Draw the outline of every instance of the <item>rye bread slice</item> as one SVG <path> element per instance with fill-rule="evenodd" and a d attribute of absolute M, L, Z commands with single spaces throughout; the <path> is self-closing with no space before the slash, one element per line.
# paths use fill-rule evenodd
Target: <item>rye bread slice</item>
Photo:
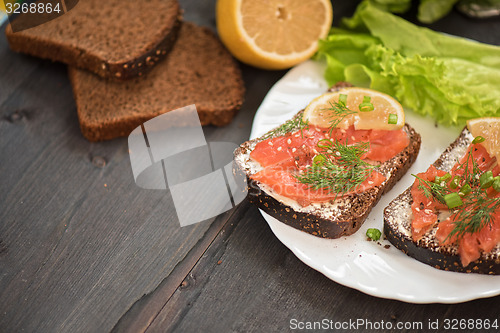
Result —
<path fill-rule="evenodd" d="M 69 65 L 88 70 L 102 77 L 123 80 L 143 75 L 168 54 L 176 40 L 182 17 L 180 7 L 177 0 L 159 0 L 143 1 L 121 0 L 80 0 L 74 8 L 63 15 L 44 24 L 25 30 L 13 32 L 10 24 L 6 29 L 7 39 L 12 50 L 38 57 L 65 63 Z M 15 20 L 21 20 L 25 19 L 22 15 Z"/>
<path fill-rule="evenodd" d="M 143 77 L 121 82 L 113 82 L 102 79 L 86 71 L 70 68 L 69 73 L 76 102 L 81 131 L 89 141 L 100 141 L 128 135 L 131 131 L 144 122 L 163 113 L 192 104 L 196 105 L 202 126 L 210 124 L 218 126 L 226 125 L 231 121 L 243 102 L 245 89 L 238 65 L 210 29 L 185 22 L 182 27 L 178 39 L 168 57 L 160 63 L 149 73 Z"/>
<path fill-rule="evenodd" d="M 458 245 L 453 245 L 441 246 L 435 238 L 435 234 L 437 229 L 437 224 L 421 239 L 416 242 L 412 241 L 411 226 L 412 215 L 411 206 L 413 202 L 410 187 L 401 194 L 388 205 L 384 211 L 384 233 L 386 238 L 397 248 L 409 256 L 438 269 L 457 272 L 474 273 L 496 275 L 500 275 L 500 245 L 498 245 L 489 253 L 482 253 L 481 257 L 476 261 L 471 263 L 466 267 L 462 266 L 458 252 Z M 469 131 L 465 128 L 454 142 L 450 144 L 440 157 L 433 164 L 435 167 L 444 171 L 450 171 L 454 165 L 465 153 L 473 138 Z"/>
<path fill-rule="evenodd" d="M 390 160 L 380 165 L 379 171 L 388 178 L 382 184 L 363 193 L 348 195 L 333 201 L 321 203 L 313 203 L 304 207 L 291 200 L 278 195 L 265 185 L 252 179 L 251 176 L 260 170 L 260 165 L 256 162 L 251 160 L 250 154 L 258 142 L 262 141 L 266 138 L 274 137 L 279 135 L 263 136 L 243 143 L 234 151 L 236 171 L 244 173 L 247 178 L 249 200 L 267 213 L 280 221 L 297 229 L 322 238 L 336 238 L 353 234 L 361 227 L 371 210 L 377 203 L 383 194 L 390 190 L 394 185 L 406 172 L 414 162 L 419 152 L 421 140 L 419 134 L 406 123 L 404 128 L 410 139 L 409 145 L 401 152 Z M 303 115 L 303 109 L 292 118 L 292 120 Z M 336 87 L 347 86 L 343 83 Z"/>

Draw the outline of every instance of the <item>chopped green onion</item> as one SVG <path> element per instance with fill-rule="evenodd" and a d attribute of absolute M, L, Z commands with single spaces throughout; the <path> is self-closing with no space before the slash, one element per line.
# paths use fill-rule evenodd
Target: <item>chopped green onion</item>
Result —
<path fill-rule="evenodd" d="M 469 184 L 464 184 L 466 185 L 463 185 L 459 192 L 460 197 L 461 196 L 465 196 L 467 195 L 471 192 L 471 188 Z"/>
<path fill-rule="evenodd" d="M 369 228 L 366 232 L 366 236 L 370 239 L 374 241 L 375 241 L 379 240 L 381 236 L 381 232 L 379 229 L 375 228 Z"/>
<path fill-rule="evenodd" d="M 459 176 L 455 176 L 451 181 L 449 185 L 449 186 L 451 189 L 455 189 L 458 188 L 460 182 L 460 178 Z"/>
<path fill-rule="evenodd" d="M 476 136 L 472 142 L 472 144 L 475 144 L 480 143 L 485 141 L 485 138 L 481 136 L 477 136 L 477 138 Z"/>
<path fill-rule="evenodd" d="M 500 176 L 496 176 L 494 179 L 493 185 L 492 186 L 495 191 L 500 192 Z"/>
<path fill-rule="evenodd" d="M 374 110 L 374 107 L 372 103 L 361 103 L 359 106 L 359 110 L 362 112 L 370 112 Z"/>
<path fill-rule="evenodd" d="M 462 205 L 463 203 L 461 198 L 458 193 L 453 192 L 453 193 L 446 194 L 444 197 L 445 202 L 449 209 L 452 209 Z"/>
<path fill-rule="evenodd" d="M 359 111 L 364 112 L 369 112 L 374 110 L 374 106 L 373 105 L 370 101 L 371 101 L 371 97 L 369 96 L 365 96 L 363 97 L 363 101 L 359 106 Z"/>
<path fill-rule="evenodd" d="M 388 124 L 397 124 L 398 120 L 398 115 L 396 114 L 389 114 L 388 120 Z"/>
<path fill-rule="evenodd" d="M 433 181 L 437 184 L 439 184 L 444 181 L 445 182 L 447 182 L 451 177 L 452 176 L 448 173 L 447 173 L 440 177 L 438 176 L 435 177 L 435 181 Z"/>
<path fill-rule="evenodd" d="M 325 161 L 325 157 L 322 155 L 317 155 L 313 158 L 313 162 L 316 164 L 320 164 L 324 162 Z"/>
<path fill-rule="evenodd" d="M 339 103 L 344 104 L 342 105 L 346 105 L 347 103 L 347 95 L 345 94 L 339 94 Z"/>
<path fill-rule="evenodd" d="M 493 185 L 494 179 L 492 171 L 490 170 L 491 171 L 487 171 L 482 174 L 479 179 L 480 181 L 480 185 L 481 189 L 485 189 L 490 187 Z"/>

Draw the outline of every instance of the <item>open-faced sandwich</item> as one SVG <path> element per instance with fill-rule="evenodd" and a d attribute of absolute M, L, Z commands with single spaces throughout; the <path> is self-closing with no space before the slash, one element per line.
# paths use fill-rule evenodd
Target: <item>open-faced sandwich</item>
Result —
<path fill-rule="evenodd" d="M 247 175 L 249 200 L 273 217 L 286 224 L 319 237 L 336 238 L 353 233 L 358 230 L 383 193 L 387 192 L 405 173 L 417 157 L 420 147 L 420 135 L 404 122 L 404 111 L 400 104 L 391 97 L 374 90 L 353 87 L 343 83 L 335 86 L 326 93 L 313 100 L 307 107 L 281 126 L 260 137 L 243 143 L 235 152 L 235 162 L 238 169 Z"/>
<path fill-rule="evenodd" d="M 500 156 L 500 118 L 479 118 L 470 121 L 460 135 L 426 171 L 415 175 L 414 184 L 388 205 L 384 212 L 384 229 L 386 238 L 399 249 L 420 261 L 440 269 L 461 272 L 468 272 L 498 275 L 500 271 L 500 171 L 498 163 Z"/>

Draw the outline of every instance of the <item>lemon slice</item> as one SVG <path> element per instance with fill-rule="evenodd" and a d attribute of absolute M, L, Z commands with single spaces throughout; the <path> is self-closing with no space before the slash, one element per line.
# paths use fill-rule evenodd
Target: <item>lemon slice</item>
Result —
<path fill-rule="evenodd" d="M 353 88 L 345 88 L 335 92 L 326 93 L 313 100 L 304 110 L 303 119 L 313 125 L 325 128 L 332 127 L 332 122 L 337 121 L 337 128 L 346 129 L 353 124 L 355 129 L 362 130 L 366 129 L 389 130 L 394 130 L 401 129 L 405 123 L 405 117 L 403 108 L 399 102 L 389 95 L 373 90 L 365 88 L 351 87 Z M 348 110 L 340 115 L 332 109 L 338 106 L 340 94 L 347 95 L 345 106 Z M 366 95 L 370 98 L 370 102 L 373 106 L 373 110 L 366 112 L 360 111 L 360 106 L 364 101 Z"/>
<path fill-rule="evenodd" d="M 469 130 L 474 137 L 481 136 L 486 139 L 482 143 L 488 152 L 492 156 L 496 156 L 498 162 L 500 159 L 500 117 L 486 117 L 473 119 L 467 121 L 467 126 Z"/>
<path fill-rule="evenodd" d="M 243 62 L 256 67 L 266 69 L 283 69 L 288 68 L 309 58 L 316 52 L 318 45 L 318 39 L 326 37 L 332 24 L 332 8 L 330 0 L 218 0 L 216 6 L 216 19 L 219 36 L 229 51 L 238 59 Z"/>

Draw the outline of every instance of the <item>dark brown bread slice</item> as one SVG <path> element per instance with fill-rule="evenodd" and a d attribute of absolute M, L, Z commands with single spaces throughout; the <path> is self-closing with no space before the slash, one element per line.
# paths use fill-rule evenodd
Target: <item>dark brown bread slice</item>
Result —
<path fill-rule="evenodd" d="M 498 275 L 500 274 L 500 246 L 498 246 L 489 253 L 483 253 L 481 257 L 476 261 L 471 263 L 466 267 L 462 266 L 456 245 L 450 246 L 440 246 L 434 235 L 437 229 L 437 225 L 426 234 L 423 238 L 416 242 L 413 241 L 411 235 L 411 221 L 412 217 L 411 206 L 413 201 L 410 187 L 390 203 L 384 210 L 384 232 L 385 236 L 394 246 L 408 255 L 422 262 L 442 270 L 459 272 Z M 460 135 L 443 153 L 433 164 L 437 168 L 448 172 L 458 160 L 465 154 L 466 150 L 473 138 L 467 129 L 464 129 Z"/>
<path fill-rule="evenodd" d="M 80 0 L 74 8 L 58 18 L 38 26 L 17 32 L 13 32 L 10 24 L 5 31 L 10 46 L 12 50 L 43 58 L 65 63 L 69 65 L 88 70 L 104 78 L 127 79 L 143 75 L 168 54 L 176 39 L 181 23 L 181 11 L 177 0 L 151 0 L 147 1 L 125 0 Z M 17 20 L 23 20 L 22 14 Z"/>
<path fill-rule="evenodd" d="M 72 68 L 68 71 L 73 88 L 82 133 L 89 141 L 100 141 L 128 135 L 132 130 L 144 122 L 160 114 L 191 104 L 196 105 L 202 125 L 212 124 L 218 126 L 226 125 L 231 121 L 243 102 L 244 94 L 244 86 L 238 65 L 216 37 L 209 29 L 185 22 L 182 27 L 177 41 L 166 60 L 161 62 L 146 76 L 123 82 L 113 82 L 102 79 L 88 72 Z"/>
<path fill-rule="evenodd" d="M 261 209 L 278 220 L 299 230 L 324 238 L 337 238 L 352 234 L 358 230 L 365 220 L 373 207 L 377 204 L 382 195 L 391 189 L 394 185 L 406 172 L 416 159 L 420 148 L 420 135 L 406 123 L 404 130 L 409 134 L 410 144 L 402 152 L 380 166 L 379 171 L 387 177 L 386 182 L 363 193 L 350 195 L 337 199 L 334 203 L 330 202 L 304 207 L 292 206 L 291 202 L 284 202 L 283 198 L 279 198 L 262 184 L 249 177 L 256 172 L 249 155 L 257 143 L 265 139 L 266 135 L 243 143 L 235 152 L 235 163 L 237 172 L 243 172 L 247 177 L 249 200 Z M 303 111 L 300 111 L 295 117 L 301 117 Z"/>

